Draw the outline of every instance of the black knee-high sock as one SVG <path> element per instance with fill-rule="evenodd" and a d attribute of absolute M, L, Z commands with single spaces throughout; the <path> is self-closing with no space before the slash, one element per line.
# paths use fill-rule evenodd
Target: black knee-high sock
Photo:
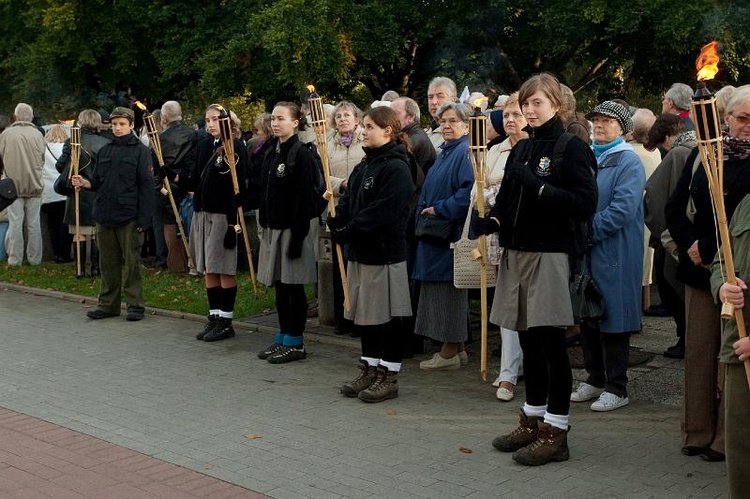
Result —
<path fill-rule="evenodd" d="M 221 308 L 222 316 L 229 319 L 233 319 L 233 313 L 237 292 L 237 286 L 234 286 L 230 288 L 221 288 Z"/>
<path fill-rule="evenodd" d="M 208 300 L 209 314 L 214 313 L 221 309 L 222 303 L 222 291 L 220 286 L 206 288 L 206 292 Z"/>

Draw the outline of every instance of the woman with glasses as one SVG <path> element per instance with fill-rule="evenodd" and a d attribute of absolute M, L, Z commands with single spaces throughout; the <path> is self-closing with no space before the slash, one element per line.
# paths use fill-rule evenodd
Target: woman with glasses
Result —
<path fill-rule="evenodd" d="M 420 370 L 457 370 L 469 361 L 463 345 L 468 336 L 468 295 L 466 289 L 456 289 L 453 285 L 453 253 L 449 244 L 459 239 L 470 204 L 470 192 L 474 183 L 473 173 L 469 155 L 469 120 L 471 111 L 467 105 L 447 102 L 440 107 L 437 114 L 444 140 L 434 164 L 429 170 L 421 191 L 416 211 L 418 244 L 412 278 L 421 282 L 415 328 L 415 333 L 442 343 L 441 349 L 431 359 L 420 362 Z M 428 221 L 449 226 L 449 235 L 445 238 L 438 238 L 425 235 L 419 236 L 421 223 Z"/>
<path fill-rule="evenodd" d="M 717 252 L 717 239 L 708 181 L 696 148 L 687 159 L 681 178 L 666 206 L 667 227 L 676 244 L 679 259 L 677 278 L 685 284 L 686 321 L 685 340 L 685 367 L 682 434 L 683 440 L 682 454 L 699 455 L 706 461 L 723 461 L 725 457 L 724 415 L 724 366 L 738 361 L 723 352 L 719 363 L 721 336 L 720 305 L 716 303 L 717 296 L 710 291 L 710 272 L 708 268 Z M 739 203 L 750 191 L 750 88 L 741 88 L 736 91 L 727 105 L 725 117 L 726 129 L 722 134 L 724 161 L 724 199 L 727 217 L 730 222 Z M 741 366 L 739 370 L 728 370 L 727 387 L 744 377 Z M 728 414 L 727 423 L 732 420 Z"/>

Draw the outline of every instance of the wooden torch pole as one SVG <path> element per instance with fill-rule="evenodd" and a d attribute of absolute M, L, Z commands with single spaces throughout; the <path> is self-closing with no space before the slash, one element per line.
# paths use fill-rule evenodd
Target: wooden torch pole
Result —
<path fill-rule="evenodd" d="M 76 258 L 76 272 L 78 277 L 83 277 L 83 272 L 81 258 L 80 223 L 80 187 L 75 187 L 74 192 L 75 224 Z M 81 138 L 79 125 L 71 128 L 71 138 L 70 142 L 71 150 L 71 168 L 69 173 L 73 175 L 79 175 L 79 171 L 81 150 Z"/>

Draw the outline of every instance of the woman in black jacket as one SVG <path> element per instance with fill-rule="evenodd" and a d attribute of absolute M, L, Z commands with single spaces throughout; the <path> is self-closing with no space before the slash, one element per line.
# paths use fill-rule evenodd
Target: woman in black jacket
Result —
<path fill-rule="evenodd" d="M 476 232 L 487 234 L 499 231 L 501 244 L 505 251 L 499 266 L 498 283 L 489 320 L 511 330 L 517 330 L 524 358 L 524 371 L 526 378 L 526 400 L 520 415 L 520 426 L 508 435 L 496 438 L 492 444 L 502 452 L 514 452 L 513 459 L 521 464 L 536 465 L 568 459 L 567 434 L 572 378 L 565 341 L 565 328 L 574 324 L 569 289 L 569 256 L 574 250 L 575 223 L 586 221 L 595 213 L 597 198 L 596 182 L 593 172 L 597 162 L 588 146 L 577 137 L 564 134 L 564 125 L 559 115 L 562 102 L 562 91 L 558 80 L 549 74 L 539 74 L 527 80 L 519 91 L 519 101 L 528 126 L 529 139 L 518 142 L 510 154 L 496 204 L 489 217 L 476 221 Z M 555 150 L 559 140 L 567 140 L 562 156 L 556 159 Z"/>
<path fill-rule="evenodd" d="M 345 311 L 346 318 L 354 321 L 354 327 L 360 330 L 362 352 L 359 377 L 341 387 L 341 393 L 348 397 L 357 397 L 364 402 L 378 402 L 398 396 L 397 374 L 400 370 L 402 357 L 399 318 L 411 315 L 407 267 L 406 226 L 414 187 L 407 154 L 408 137 L 403 133 L 396 113 L 388 107 L 376 107 L 364 115 L 364 149 L 366 156 L 354 169 L 349 179 L 349 190 L 337 206 L 336 217 L 329 217 L 327 223 L 331 229 L 334 242 L 344 245 L 348 262 L 347 271 L 351 301 L 351 311 Z"/>
<path fill-rule="evenodd" d="M 313 209 L 314 201 L 315 162 L 313 152 L 300 142 L 296 133 L 298 129 L 304 129 L 305 120 L 296 104 L 289 102 L 278 102 L 274 108 L 271 117 L 271 124 L 274 135 L 260 168 L 260 172 L 253 172 L 253 178 L 259 178 L 257 189 L 254 193 L 255 203 L 259 204 L 259 222 L 263 229 L 260 245 L 258 280 L 265 285 L 274 287 L 280 329 L 271 345 L 259 353 L 258 357 L 274 364 L 283 363 L 304 359 L 306 355 L 303 336 L 306 323 L 307 303 L 304 286 L 317 280 L 313 239 L 309 234 L 310 220 L 318 215 Z"/>

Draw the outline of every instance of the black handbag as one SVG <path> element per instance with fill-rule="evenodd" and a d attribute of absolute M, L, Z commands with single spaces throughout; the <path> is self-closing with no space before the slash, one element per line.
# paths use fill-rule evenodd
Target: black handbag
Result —
<path fill-rule="evenodd" d="M 585 323 L 596 323 L 602 321 L 605 316 L 604 298 L 601 292 L 591 276 L 586 255 L 577 259 L 571 269 L 569 284 L 569 288 L 574 319 L 576 324 Z"/>
<path fill-rule="evenodd" d="M 0 180 L 0 212 L 6 208 L 14 202 L 17 198 L 17 192 L 15 184 L 13 180 L 9 178 L 4 178 Z"/>
<path fill-rule="evenodd" d="M 66 166 L 55 181 L 53 185 L 53 190 L 58 194 L 64 196 L 70 196 L 74 194 L 74 188 L 72 185 L 71 181 L 68 177 L 68 166 Z"/>
<path fill-rule="evenodd" d="M 454 230 L 454 222 L 451 220 L 427 214 L 420 214 L 416 220 L 415 237 L 425 242 L 436 245 L 448 245 L 451 241 Z"/>

